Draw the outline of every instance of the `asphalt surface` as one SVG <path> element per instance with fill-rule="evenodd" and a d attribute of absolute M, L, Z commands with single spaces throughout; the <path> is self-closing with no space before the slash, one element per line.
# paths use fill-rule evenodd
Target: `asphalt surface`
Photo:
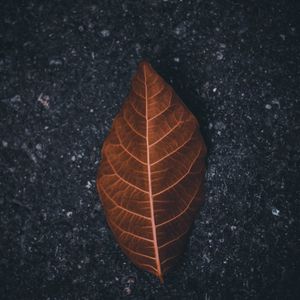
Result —
<path fill-rule="evenodd" d="M 292 1 L 138 1 L 18 1 L 3 1 L 1 6 L 0 49 L 0 299 L 281 299 L 299 299 L 299 268 L 300 247 L 299 238 L 299 135 L 299 3 Z M 151 275 L 134 267 L 120 251 L 109 230 L 96 192 L 95 181 L 102 143 L 129 89 L 131 76 L 141 58 L 147 58 L 155 68 L 174 88 L 199 121 L 208 148 L 205 203 L 198 215 L 182 260 L 166 277 L 164 286 Z"/>

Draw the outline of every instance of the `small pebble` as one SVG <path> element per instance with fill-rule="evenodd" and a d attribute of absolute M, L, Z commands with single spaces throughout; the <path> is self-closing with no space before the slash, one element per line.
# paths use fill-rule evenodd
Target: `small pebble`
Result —
<path fill-rule="evenodd" d="M 72 213 L 74 212 L 70 211 L 66 213 L 67 217 L 69 218 L 74 214 Z"/>
<path fill-rule="evenodd" d="M 284 34 L 280 34 L 281 39 L 284 41 L 285 41 L 285 37 L 286 38 Z"/>
<path fill-rule="evenodd" d="M 88 181 L 86 185 L 86 188 L 90 189 L 92 185 L 90 181 Z"/>
<path fill-rule="evenodd" d="M 20 102 L 21 100 L 21 96 L 20 95 L 16 95 L 9 100 L 14 103 L 15 102 Z"/>
<path fill-rule="evenodd" d="M 218 51 L 216 56 L 217 60 L 222 60 L 224 56 L 223 53 L 219 52 Z"/>
<path fill-rule="evenodd" d="M 49 103 L 50 97 L 47 95 L 43 95 L 45 94 L 41 93 L 38 98 L 37 101 L 41 103 L 43 106 L 44 107 L 47 109 L 49 109 Z"/>
<path fill-rule="evenodd" d="M 272 214 L 275 216 L 279 216 L 280 212 L 277 208 L 273 207 L 272 210 Z"/>
<path fill-rule="evenodd" d="M 42 151 L 42 145 L 41 144 L 37 144 L 36 146 L 36 150 L 40 151 L 41 149 Z"/>
<path fill-rule="evenodd" d="M 110 31 L 106 29 L 102 30 L 101 33 L 102 37 L 109 37 L 110 35 Z"/>
<path fill-rule="evenodd" d="M 125 287 L 123 290 L 123 296 L 129 296 L 132 292 L 131 288 L 129 287 Z"/>
<path fill-rule="evenodd" d="M 63 64 L 63 61 L 60 59 L 52 59 L 49 61 L 49 65 L 52 66 L 59 66 Z"/>
<path fill-rule="evenodd" d="M 266 104 L 265 107 L 265 108 L 269 110 L 273 107 L 269 104 Z"/>

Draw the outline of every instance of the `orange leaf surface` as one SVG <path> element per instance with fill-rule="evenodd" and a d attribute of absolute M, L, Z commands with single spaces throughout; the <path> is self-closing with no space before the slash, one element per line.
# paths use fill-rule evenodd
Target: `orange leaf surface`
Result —
<path fill-rule="evenodd" d="M 203 182 L 205 170 L 204 158 L 206 154 L 206 146 L 200 133 L 198 122 L 169 85 L 156 73 L 149 63 L 144 61 L 139 64 L 138 69 L 132 80 L 131 90 L 121 110 L 114 119 L 111 131 L 105 141 L 102 150 L 102 156 L 97 179 L 97 186 L 104 209 L 107 221 L 120 247 L 135 265 L 150 272 L 159 277 L 162 283 L 164 274 L 176 261 L 182 252 L 191 226 L 200 204 L 203 192 Z"/>

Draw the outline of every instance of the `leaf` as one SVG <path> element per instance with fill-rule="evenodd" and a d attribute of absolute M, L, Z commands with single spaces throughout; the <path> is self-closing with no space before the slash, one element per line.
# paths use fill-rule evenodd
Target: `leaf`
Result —
<path fill-rule="evenodd" d="M 148 62 L 143 61 L 139 65 L 137 73 L 133 77 L 131 90 L 121 110 L 115 118 L 110 132 L 104 143 L 102 151 L 102 160 L 98 171 L 97 186 L 103 205 L 108 223 L 117 241 L 124 252 L 135 265 L 150 272 L 159 277 L 162 283 L 164 273 L 175 263 L 182 252 L 194 217 L 199 207 L 202 197 L 205 168 L 204 157 L 206 153 L 206 146 L 200 133 L 197 120 L 171 88 L 153 69 Z"/>

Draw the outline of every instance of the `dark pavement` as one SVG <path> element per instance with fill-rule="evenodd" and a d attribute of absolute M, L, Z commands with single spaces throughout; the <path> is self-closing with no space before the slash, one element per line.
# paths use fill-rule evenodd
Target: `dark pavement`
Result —
<path fill-rule="evenodd" d="M 299 31 L 300 13 L 299 1 L 243 1 L 223 0 L 201 1 L 125 1 L 2 1 L 0 15 L 0 290 L 0 299 L 202 299 L 298 299 L 300 283 L 299 200 L 299 104 L 300 100 L 299 75 L 300 51 Z M 134 267 L 121 252 L 108 229 L 95 187 L 95 179 L 100 158 L 99 149 L 128 91 L 131 77 L 141 58 L 147 58 L 158 72 L 170 83 L 193 113 L 198 117 L 208 148 L 205 203 L 198 215 L 185 253 L 179 265 L 168 274 L 164 286 L 153 276 Z"/>

